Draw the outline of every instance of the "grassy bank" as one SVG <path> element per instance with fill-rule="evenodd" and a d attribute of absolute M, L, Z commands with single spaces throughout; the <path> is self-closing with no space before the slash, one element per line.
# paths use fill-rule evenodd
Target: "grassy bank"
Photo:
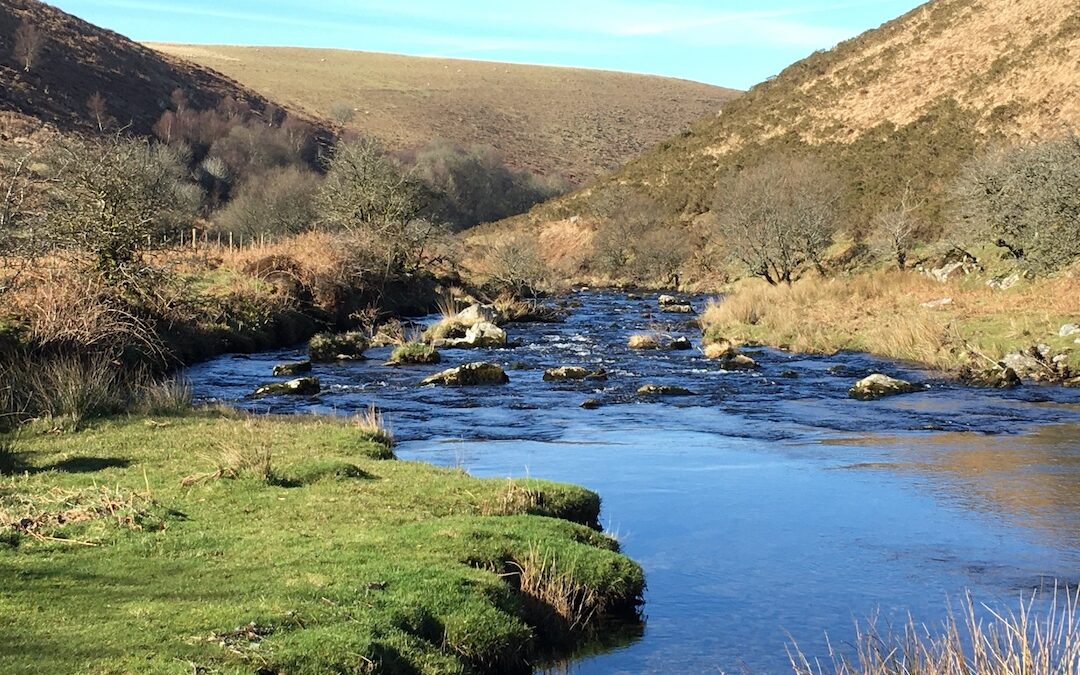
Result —
<path fill-rule="evenodd" d="M 987 367 L 1010 352 L 1026 350 L 1038 343 L 1048 344 L 1057 352 L 1068 353 L 1073 370 L 1080 368 L 1080 349 L 1075 336 L 1064 338 L 1057 335 L 1064 324 L 1080 322 L 1080 280 L 1073 276 L 1024 281 L 1006 291 L 989 288 L 981 276 L 962 277 L 942 283 L 915 272 L 877 271 L 836 278 L 809 277 L 792 285 L 771 286 L 757 279 L 740 282 L 701 316 L 707 338 L 724 338 L 809 353 L 832 353 L 843 350 L 861 351 L 950 371 L 969 365 Z"/>
<path fill-rule="evenodd" d="M 105 420 L 79 433 L 56 435 L 29 426 L 4 442 L 0 483 L 0 615 L 6 617 L 0 663 L 3 672 L 481 672 L 527 670 L 530 659 L 548 649 L 566 648 L 607 615 L 633 613 L 644 587 L 641 568 L 618 553 L 616 543 L 595 530 L 600 498 L 585 489 L 536 481 L 479 480 L 457 471 L 394 460 L 385 434 L 369 421 L 257 418 L 204 411 L 175 417 Z"/>

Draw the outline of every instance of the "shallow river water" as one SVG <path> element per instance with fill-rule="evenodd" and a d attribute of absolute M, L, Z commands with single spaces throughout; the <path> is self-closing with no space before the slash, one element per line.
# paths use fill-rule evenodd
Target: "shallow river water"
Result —
<path fill-rule="evenodd" d="M 644 633 L 551 670 L 570 673 L 719 672 L 789 672 L 786 648 L 794 641 L 809 655 L 826 656 L 826 632 L 834 645 L 852 639 L 855 621 L 879 614 L 881 621 L 938 623 L 965 592 L 992 606 L 1015 607 L 1035 589 L 1080 582 L 1080 391 L 1035 385 L 1008 392 L 967 389 L 926 372 L 858 354 L 812 357 L 767 350 L 747 350 L 764 367 L 755 373 L 724 372 L 698 352 L 633 352 L 625 347 L 629 334 L 656 328 L 697 339 L 685 317 L 656 313 L 656 296 L 630 299 L 619 293 L 580 293 L 566 323 L 511 325 L 507 331 L 524 345 L 514 350 L 446 351 L 442 366 L 395 369 L 381 365 L 390 350 L 370 350 L 368 362 L 315 366 L 325 391 L 316 400 L 246 400 L 255 386 L 268 380 L 272 364 L 304 358 L 301 348 L 243 357 L 226 356 L 188 370 L 199 398 L 219 400 L 265 412 L 351 414 L 374 404 L 383 410 L 398 440 L 398 457 L 463 467 L 480 476 L 533 476 L 582 484 L 603 495 L 603 525 L 645 569 L 648 583 Z M 512 382 L 505 387 L 468 389 L 420 388 L 419 379 L 441 368 L 476 360 L 491 360 L 507 367 Z M 929 391 L 872 403 L 850 401 L 845 392 L 856 379 L 876 371 L 928 383 Z M 607 383 L 544 383 L 543 369 L 561 365 L 604 366 L 612 375 Z M 644 383 L 684 385 L 697 395 L 649 402 L 634 398 L 634 390 Z M 598 411 L 579 408 L 587 397 L 605 402 Z"/>

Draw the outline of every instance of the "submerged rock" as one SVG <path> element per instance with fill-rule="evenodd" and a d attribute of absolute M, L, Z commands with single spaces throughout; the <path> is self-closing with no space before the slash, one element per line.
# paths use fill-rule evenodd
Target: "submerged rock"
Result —
<path fill-rule="evenodd" d="M 321 390 L 320 380 L 316 377 L 303 377 L 287 381 L 264 384 L 254 391 L 253 396 L 257 398 L 279 395 L 312 396 L 318 394 Z"/>
<path fill-rule="evenodd" d="M 779 376 L 784 379 L 796 379 L 800 377 L 800 375 L 797 371 L 791 370 L 786 370 L 781 372 Z"/>
<path fill-rule="evenodd" d="M 364 358 L 364 352 L 370 347 L 367 340 L 360 332 L 349 332 L 337 334 L 324 333 L 313 336 L 309 342 L 309 353 L 312 361 L 321 362 L 359 360 Z"/>
<path fill-rule="evenodd" d="M 591 371 L 583 367 L 571 366 L 565 366 L 563 367 L 547 369 L 543 376 L 544 381 L 606 380 L 608 376 L 607 372 L 602 369 Z"/>
<path fill-rule="evenodd" d="M 501 385 L 509 382 L 509 378 L 501 367 L 495 364 L 483 362 L 476 362 L 449 369 L 424 379 L 421 385 L 472 386 Z"/>
<path fill-rule="evenodd" d="M 302 362 L 287 363 L 275 365 L 272 372 L 274 376 L 294 376 L 311 372 L 313 367 L 311 360 L 301 361 Z"/>
<path fill-rule="evenodd" d="M 981 370 L 965 366 L 959 373 L 960 380 L 970 386 L 1001 389 L 1010 389 L 1022 385 L 1021 379 L 1015 370 L 1011 368 L 994 367 Z"/>
<path fill-rule="evenodd" d="M 639 388 L 636 392 L 638 396 L 691 396 L 695 394 L 692 391 L 683 387 L 670 385 L 664 385 L 646 384 Z"/>
<path fill-rule="evenodd" d="M 866 401 L 876 400 L 886 397 L 918 392 L 926 390 L 925 386 L 911 383 L 900 379 L 892 378 L 882 374 L 873 374 L 855 384 L 849 391 L 849 396 L 856 399 Z"/>
<path fill-rule="evenodd" d="M 591 410 L 599 408 L 602 404 L 600 400 L 593 398 L 585 400 L 580 407 L 584 409 Z"/>

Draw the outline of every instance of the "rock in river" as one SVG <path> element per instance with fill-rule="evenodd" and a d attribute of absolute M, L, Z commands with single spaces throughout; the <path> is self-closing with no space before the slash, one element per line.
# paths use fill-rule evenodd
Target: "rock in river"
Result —
<path fill-rule="evenodd" d="M 679 386 L 647 384 L 637 390 L 637 396 L 691 396 L 695 394 L 690 390 Z"/>
<path fill-rule="evenodd" d="M 628 345 L 629 349 L 644 350 L 657 350 L 661 348 L 659 340 L 654 335 L 641 334 L 637 335 L 633 335 L 629 338 Z"/>
<path fill-rule="evenodd" d="M 503 369 L 495 364 L 483 362 L 476 362 L 449 369 L 424 379 L 420 384 L 425 385 L 466 386 L 501 385 L 509 382 L 509 378 Z"/>
<path fill-rule="evenodd" d="M 367 339 L 358 331 L 338 334 L 324 333 L 314 336 L 309 343 L 309 352 L 312 360 L 318 362 L 361 360 L 369 345 Z"/>
<path fill-rule="evenodd" d="M 1011 368 L 994 367 L 981 370 L 969 367 L 964 367 L 959 374 L 961 381 L 970 386 L 988 388 L 1009 389 L 1021 386 L 1021 380 L 1016 371 Z"/>
<path fill-rule="evenodd" d="M 279 395 L 312 396 L 318 394 L 321 389 L 320 380 L 316 377 L 302 377 L 292 380 L 265 384 L 257 388 L 252 395 L 257 398 Z"/>
<path fill-rule="evenodd" d="M 500 320 L 500 315 L 496 307 L 490 305 L 474 304 L 458 313 L 453 319 L 459 324 L 468 327 L 481 323 L 499 324 Z"/>
<path fill-rule="evenodd" d="M 606 380 L 608 376 L 606 371 L 602 369 L 591 371 L 583 367 L 571 366 L 565 366 L 563 367 L 547 369 L 543 376 L 544 381 L 563 381 L 586 380 Z"/>
<path fill-rule="evenodd" d="M 311 372 L 312 370 L 312 362 L 308 360 L 299 362 L 280 364 L 273 367 L 273 376 L 295 376 Z"/>
<path fill-rule="evenodd" d="M 468 328 L 463 338 L 436 339 L 432 343 L 433 347 L 451 349 L 484 348 L 491 348 L 506 347 L 508 343 L 507 333 L 501 328 L 490 322 L 479 322 Z"/>
<path fill-rule="evenodd" d="M 851 397 L 859 400 L 870 401 L 892 396 L 923 391 L 926 387 L 886 376 L 882 374 L 873 374 L 855 384 L 848 392 Z"/>

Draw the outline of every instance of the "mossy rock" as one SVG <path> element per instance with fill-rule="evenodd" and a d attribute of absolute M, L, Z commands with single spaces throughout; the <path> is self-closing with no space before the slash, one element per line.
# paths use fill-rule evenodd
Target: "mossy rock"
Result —
<path fill-rule="evenodd" d="M 437 350 L 430 345 L 422 343 L 408 343 L 399 346 L 392 352 L 391 357 L 387 364 L 395 366 L 404 365 L 426 365 L 437 364 L 441 362 L 441 356 Z"/>
<path fill-rule="evenodd" d="M 312 372 L 312 361 L 308 360 L 299 362 L 280 364 L 273 367 L 273 376 L 295 376 Z"/>
<path fill-rule="evenodd" d="M 360 360 L 369 346 L 367 339 L 358 331 L 338 334 L 322 333 L 315 336 L 309 341 L 309 353 L 313 362 L 330 362 L 348 360 Z"/>
<path fill-rule="evenodd" d="M 509 383 L 509 378 L 503 369 L 496 364 L 481 362 L 464 365 L 446 370 L 425 379 L 420 383 L 425 386 L 431 384 L 450 386 L 479 386 L 500 385 Z"/>
<path fill-rule="evenodd" d="M 666 385 L 646 384 L 639 388 L 636 392 L 638 396 L 662 396 L 677 397 L 694 396 L 694 392 L 684 387 L 671 385 Z"/>
<path fill-rule="evenodd" d="M 572 381 L 591 380 L 595 381 L 606 380 L 608 376 L 607 372 L 602 369 L 592 371 L 584 367 L 572 366 L 563 366 L 565 367 L 551 368 L 546 370 L 543 377 L 544 381 Z"/>
<path fill-rule="evenodd" d="M 872 401 L 887 397 L 919 392 L 926 390 L 925 386 L 886 376 L 882 374 L 873 374 L 855 384 L 849 391 L 849 397 L 863 401 Z"/>
<path fill-rule="evenodd" d="M 315 377 L 302 377 L 287 381 L 263 384 L 254 391 L 253 396 L 257 398 L 282 395 L 301 396 L 314 396 L 321 392 L 321 384 L 319 379 Z"/>

